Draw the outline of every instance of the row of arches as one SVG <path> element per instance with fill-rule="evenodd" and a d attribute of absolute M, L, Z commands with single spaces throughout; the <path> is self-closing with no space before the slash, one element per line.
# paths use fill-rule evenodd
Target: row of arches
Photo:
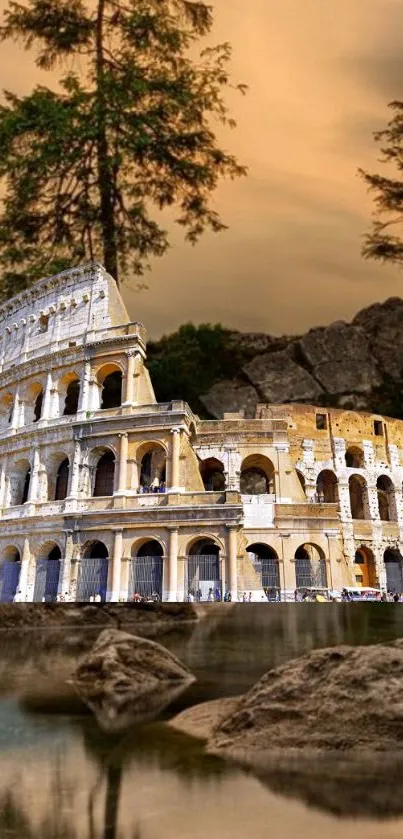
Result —
<path fill-rule="evenodd" d="M 240 490 L 241 494 L 252 495 L 273 494 L 275 490 L 274 479 L 275 471 L 274 466 L 268 457 L 260 454 L 251 454 L 244 459 L 241 465 L 240 474 Z M 223 491 L 227 489 L 223 463 L 216 458 L 208 458 L 200 462 L 199 467 L 204 487 L 206 491 Z"/>
<path fill-rule="evenodd" d="M 79 409 L 81 389 L 82 385 L 80 376 L 76 373 L 70 372 L 61 377 L 52 390 L 52 395 L 48 395 L 51 402 L 48 415 L 52 418 L 75 415 Z M 95 383 L 97 391 L 97 404 L 92 407 L 104 410 L 120 407 L 122 403 L 123 370 L 116 364 L 111 363 L 101 367 L 96 374 Z M 23 422 L 17 425 L 27 425 L 38 422 L 42 418 L 45 401 L 45 386 L 39 381 L 33 381 L 26 386 L 23 392 L 19 394 L 19 402 L 24 405 Z M 7 392 L 0 397 L 0 429 L 12 423 L 15 401 L 15 394 Z"/>
<path fill-rule="evenodd" d="M 377 500 L 379 516 L 382 521 L 397 521 L 398 517 L 394 483 L 388 475 L 380 475 L 376 481 Z M 367 485 L 364 477 L 358 474 L 349 476 L 349 493 L 352 519 L 370 519 L 371 515 Z M 324 470 L 319 473 L 316 482 L 316 501 L 323 503 L 339 503 L 338 481 L 335 473 L 330 470 Z M 302 487 L 305 492 L 305 479 L 301 472 L 296 470 Z"/>

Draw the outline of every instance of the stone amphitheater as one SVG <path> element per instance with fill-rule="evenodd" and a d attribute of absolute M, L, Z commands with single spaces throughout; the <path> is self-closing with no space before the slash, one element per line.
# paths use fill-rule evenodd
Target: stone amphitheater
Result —
<path fill-rule="evenodd" d="M 131 322 L 114 281 L 100 265 L 93 263 L 40 281 L 0 307 L 0 601 L 126 601 L 138 596 L 183 602 L 191 592 L 196 600 L 220 599 L 230 592 L 233 601 L 242 599 L 245 591 L 252 601 L 294 599 L 295 589 L 339 590 L 346 585 L 403 591 L 401 547 L 403 543 L 403 422 L 376 415 L 302 405 L 258 405 L 253 420 L 235 412 L 217 420 L 201 420 L 185 402 L 157 403 L 146 365 L 146 336 L 143 324 Z"/>

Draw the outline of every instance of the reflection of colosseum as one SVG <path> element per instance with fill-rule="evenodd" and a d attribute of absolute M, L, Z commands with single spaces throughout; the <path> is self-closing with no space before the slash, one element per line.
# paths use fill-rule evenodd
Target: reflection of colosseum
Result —
<path fill-rule="evenodd" d="M 403 422 L 382 417 L 299 405 L 259 406 L 254 420 L 227 413 L 222 421 L 202 421 L 181 401 L 157 404 L 145 365 L 145 333 L 142 324 L 131 323 L 114 283 L 100 266 L 91 265 L 42 281 L 3 305 L 0 360 L 0 599 L 52 600 L 59 596 L 86 601 L 94 594 L 114 601 L 157 592 L 166 600 L 183 600 L 190 589 L 205 598 L 211 588 L 217 596 L 228 589 L 234 598 L 252 590 L 254 600 L 307 587 L 337 589 L 353 583 L 403 590 L 400 547 L 403 539 Z"/>

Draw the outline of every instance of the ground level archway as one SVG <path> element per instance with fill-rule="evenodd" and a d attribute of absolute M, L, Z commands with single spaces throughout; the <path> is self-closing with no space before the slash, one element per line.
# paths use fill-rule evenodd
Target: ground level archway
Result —
<path fill-rule="evenodd" d="M 304 544 L 299 547 L 295 554 L 295 567 L 296 589 L 312 589 L 319 590 L 328 588 L 326 561 L 323 552 L 318 546 L 311 544 Z"/>
<path fill-rule="evenodd" d="M 144 542 L 138 549 L 132 557 L 130 565 L 129 584 L 129 600 L 139 597 L 148 600 L 162 600 L 163 584 L 163 549 L 160 543 L 156 539 L 151 539 Z"/>
<path fill-rule="evenodd" d="M 35 582 L 33 598 L 34 602 L 56 602 L 59 585 L 61 562 L 61 552 L 59 546 L 55 545 L 49 551 L 45 557 L 38 557 L 36 564 Z"/>
<path fill-rule="evenodd" d="M 280 584 L 279 563 L 277 555 L 273 548 L 263 543 L 254 543 L 246 548 L 251 559 L 254 569 L 260 577 L 261 584 L 266 596 L 269 601 L 277 600 L 280 594 L 281 589 Z"/>
<path fill-rule="evenodd" d="M 378 586 L 376 567 L 374 556 L 371 550 L 365 546 L 361 546 L 355 553 L 354 564 L 354 572 L 357 585 L 361 587 L 369 587 L 373 588 Z"/>
<path fill-rule="evenodd" d="M 13 602 L 17 593 L 21 569 L 21 560 L 19 550 L 14 547 L 10 547 L 4 551 L 0 563 L 0 603 Z"/>
<path fill-rule="evenodd" d="M 100 599 L 101 602 L 105 602 L 107 593 L 109 562 L 109 557 L 108 550 L 104 543 L 100 541 L 96 541 L 85 549 L 82 558 L 78 578 L 76 600 L 80 602 L 87 602 L 93 599 Z"/>
<path fill-rule="evenodd" d="M 387 588 L 388 592 L 396 593 L 400 594 L 403 593 L 403 559 L 402 555 L 398 549 L 388 548 L 384 554 L 384 561 L 386 573 Z"/>
<path fill-rule="evenodd" d="M 212 538 L 204 538 L 197 541 L 193 544 L 188 553 L 187 564 L 186 570 L 185 591 L 186 595 L 191 594 L 197 601 L 222 600 L 222 579 L 220 553 L 220 548 Z"/>

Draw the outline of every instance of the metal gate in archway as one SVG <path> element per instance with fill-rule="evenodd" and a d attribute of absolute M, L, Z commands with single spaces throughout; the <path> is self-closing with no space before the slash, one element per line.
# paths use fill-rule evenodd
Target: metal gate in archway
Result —
<path fill-rule="evenodd" d="M 197 600 L 206 601 L 212 596 L 214 600 L 222 600 L 221 565 L 219 555 L 193 555 L 188 557 L 187 566 L 187 572 L 185 582 L 185 596 L 190 592 Z"/>
<path fill-rule="evenodd" d="M 322 559 L 296 558 L 295 563 L 296 585 L 297 589 L 303 588 L 314 589 L 326 589 L 327 587 L 326 561 Z"/>
<path fill-rule="evenodd" d="M 385 564 L 387 587 L 387 591 L 401 594 L 403 591 L 403 580 L 402 561 L 397 558 L 393 560 L 385 560 Z"/>
<path fill-rule="evenodd" d="M 109 562 L 107 557 L 98 558 L 88 557 L 84 557 L 81 562 L 78 579 L 76 600 L 80 602 L 89 602 L 91 597 L 95 597 L 100 595 L 102 603 L 106 600 Z"/>
<path fill-rule="evenodd" d="M 13 602 L 18 586 L 21 568 L 21 561 L 9 560 L 2 560 L 0 563 L 0 602 Z"/>
<path fill-rule="evenodd" d="M 273 557 L 266 557 L 260 558 L 255 555 L 256 558 L 252 560 L 255 571 L 259 574 L 261 581 L 261 586 L 265 593 L 268 600 L 276 600 L 281 592 L 280 586 L 279 563 L 277 558 Z"/>
<path fill-rule="evenodd" d="M 156 595 L 161 601 L 163 586 L 163 557 L 159 556 L 139 556 L 132 559 L 130 563 L 129 582 L 129 600 L 132 600 L 135 594 L 139 594 L 142 598 L 149 599 Z"/>
<path fill-rule="evenodd" d="M 60 574 L 60 559 L 53 559 L 46 558 L 37 560 L 36 569 L 34 591 L 33 598 L 34 602 L 55 602 L 57 598 Z"/>

